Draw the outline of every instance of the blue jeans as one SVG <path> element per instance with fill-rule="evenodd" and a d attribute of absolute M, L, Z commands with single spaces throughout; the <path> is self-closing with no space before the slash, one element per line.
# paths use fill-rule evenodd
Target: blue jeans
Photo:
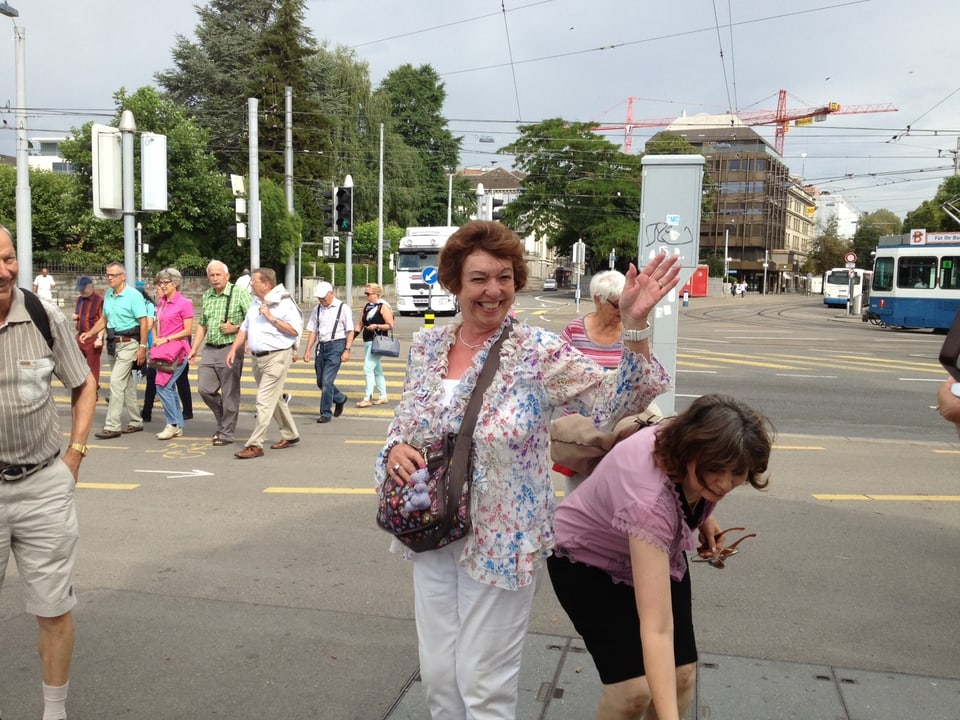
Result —
<path fill-rule="evenodd" d="M 170 380 L 163 386 L 158 385 L 156 389 L 157 395 L 160 399 L 164 412 L 166 423 L 170 425 L 182 426 L 184 422 L 183 413 L 177 388 L 177 381 L 180 376 L 188 365 L 188 361 L 184 359 L 174 372 Z"/>
<path fill-rule="evenodd" d="M 324 417 L 332 417 L 332 405 L 346 402 L 347 398 L 334 384 L 341 365 L 341 358 L 346 346 L 346 339 L 318 343 L 315 358 L 315 369 L 318 386 L 321 390 L 320 415 Z"/>

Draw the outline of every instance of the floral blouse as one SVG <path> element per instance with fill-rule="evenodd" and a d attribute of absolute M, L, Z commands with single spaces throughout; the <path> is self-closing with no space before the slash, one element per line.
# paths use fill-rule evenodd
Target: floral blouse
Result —
<path fill-rule="evenodd" d="M 549 424 L 555 409 L 565 407 L 592 417 L 598 426 L 611 424 L 625 415 L 639 412 L 671 385 L 668 375 L 657 359 L 650 362 L 642 355 L 626 349 L 617 370 L 608 372 L 551 332 L 516 321 L 502 347 L 500 366 L 483 399 L 474 435 L 474 470 L 471 488 L 472 526 L 459 561 L 474 580 L 513 590 L 533 582 L 536 570 L 554 545 L 553 524 L 556 498 L 550 475 Z M 448 356 L 460 324 L 421 330 L 413 336 L 403 393 L 374 472 L 378 489 L 386 477 L 386 457 L 393 445 L 401 441 L 420 448 L 449 431 L 458 432 L 469 399 L 490 347 L 501 333 L 488 339 L 456 386 L 452 402 L 445 404 L 442 380 L 448 369 Z"/>

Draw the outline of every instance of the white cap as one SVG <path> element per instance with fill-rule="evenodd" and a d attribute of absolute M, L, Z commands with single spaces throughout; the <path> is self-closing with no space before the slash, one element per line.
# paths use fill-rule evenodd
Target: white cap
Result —
<path fill-rule="evenodd" d="M 316 285 L 315 292 L 315 297 L 320 298 L 325 297 L 334 290 L 330 283 L 325 281 L 321 281 Z"/>

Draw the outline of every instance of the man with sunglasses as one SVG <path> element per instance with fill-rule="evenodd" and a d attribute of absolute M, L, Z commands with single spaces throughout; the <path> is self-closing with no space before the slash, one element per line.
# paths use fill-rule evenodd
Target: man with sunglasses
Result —
<path fill-rule="evenodd" d="M 118 262 L 113 262 L 106 267 L 106 276 L 109 289 L 105 295 L 102 315 L 90 330 L 80 334 L 79 340 L 84 343 L 107 328 L 107 351 L 112 359 L 109 402 L 104 429 L 94 435 L 100 439 L 110 439 L 120 437 L 121 433 L 132 433 L 143 431 L 143 422 L 136 393 L 136 383 L 133 378 L 133 369 L 145 363 L 149 328 L 146 303 L 142 294 L 127 284 L 124 266 Z M 129 418 L 125 428 L 122 423 L 124 410 Z"/>

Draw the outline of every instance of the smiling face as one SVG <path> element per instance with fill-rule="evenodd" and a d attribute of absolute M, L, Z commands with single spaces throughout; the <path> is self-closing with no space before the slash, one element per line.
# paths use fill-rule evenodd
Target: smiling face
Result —
<path fill-rule="evenodd" d="M 500 326 L 515 301 L 514 277 L 512 263 L 507 259 L 500 259 L 484 251 L 477 251 L 467 256 L 461 273 L 462 287 L 458 296 L 465 329 L 473 336 L 492 332 Z"/>

